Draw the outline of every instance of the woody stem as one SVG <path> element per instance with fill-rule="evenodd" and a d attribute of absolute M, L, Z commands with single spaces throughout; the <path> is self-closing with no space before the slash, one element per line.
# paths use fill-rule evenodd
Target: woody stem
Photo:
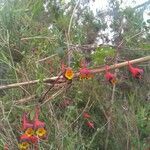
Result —
<path fill-rule="evenodd" d="M 23 82 L 11 84 L 6 85 L 2 85 L 0 86 L 0 90 L 2 90 L 7 89 L 20 87 L 28 85 L 33 85 L 38 83 L 40 81 L 38 80 L 33 80 L 31 81 Z M 130 64 L 135 64 L 143 62 L 150 61 L 150 54 L 149 56 L 143 57 L 136 59 L 130 61 Z M 59 77 L 60 81 L 59 83 L 65 82 L 61 79 L 63 79 L 63 76 L 54 76 L 56 77 L 46 78 L 42 81 L 44 82 L 48 82 L 52 84 L 53 86 L 52 82 L 53 83 L 56 81 L 54 80 L 58 80 Z M 109 69 L 112 70 L 114 69 L 123 67 L 128 65 L 128 64 L 127 60 L 126 62 L 119 63 L 114 65 L 109 66 Z M 95 74 L 98 73 L 103 72 L 105 71 L 105 67 L 100 67 L 102 68 L 91 69 L 91 73 Z M 78 77 L 80 73 L 78 71 L 76 74 L 75 72 L 75 77 Z"/>

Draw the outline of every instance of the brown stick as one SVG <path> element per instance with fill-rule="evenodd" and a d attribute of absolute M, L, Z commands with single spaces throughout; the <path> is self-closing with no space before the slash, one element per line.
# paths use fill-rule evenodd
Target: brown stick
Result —
<path fill-rule="evenodd" d="M 150 61 L 150 56 L 145 56 L 147 57 L 144 57 L 136 59 L 129 61 L 131 64 L 142 63 L 140 62 Z M 112 65 L 109 67 L 110 70 L 123 67 L 128 65 L 128 62 L 126 62 L 128 61 L 124 62 Z M 95 69 L 90 70 L 93 72 L 91 73 L 97 73 L 105 71 L 105 67 L 101 68 Z"/>
<path fill-rule="evenodd" d="M 21 104 L 23 104 L 33 100 L 36 96 L 37 95 L 31 95 L 31 96 L 17 100 L 15 102 L 16 105 Z M 55 84 L 54 88 L 57 90 L 61 88 L 59 87 L 63 87 L 66 83 L 61 83 L 59 84 Z M 47 101 L 51 99 L 54 99 L 55 96 L 53 95 L 49 98 L 47 98 L 49 99 L 45 101 Z M 45 83 L 45 85 L 49 86 L 48 87 L 52 85 L 50 84 Z M 45 103 L 45 102 L 44 101 L 44 103 Z"/>
<path fill-rule="evenodd" d="M 36 84 L 41 80 L 31 80 L 33 81 L 29 81 L 18 83 L 10 84 L 8 85 L 4 85 L 0 86 L 0 90 L 8 89 L 13 88 L 24 86 L 28 85 L 32 85 Z M 49 82 L 50 83 L 55 81 L 58 77 L 57 76 L 55 77 L 50 78 L 46 78 L 42 81 L 45 82 Z M 61 79 L 63 78 L 62 76 Z"/>
<path fill-rule="evenodd" d="M 16 88 L 21 86 L 32 85 L 36 84 L 40 81 L 38 80 L 34 80 L 25 82 L 11 84 L 7 85 L 4 85 L 0 86 L 0 90 L 8 89 L 12 88 Z M 142 63 L 140 62 L 150 61 L 150 56 L 145 56 L 147 57 L 144 57 L 136 59 L 130 61 L 131 64 Z M 128 62 L 127 61 L 125 62 L 113 65 L 110 66 L 110 70 L 123 67 L 128 65 Z M 98 73 L 105 71 L 105 67 L 101 67 L 103 68 L 91 69 L 91 71 L 93 74 Z M 45 82 L 53 83 L 57 78 L 58 80 L 58 76 L 54 76 L 56 77 L 46 78 L 42 81 Z M 79 72 L 75 74 L 75 77 L 78 77 L 79 76 Z M 63 76 L 61 76 L 60 79 L 61 81 L 63 78 Z"/>
<path fill-rule="evenodd" d="M 31 95 L 31 96 L 24 98 L 21 99 L 16 101 L 15 104 L 20 104 L 28 102 L 35 98 L 36 95 Z"/>

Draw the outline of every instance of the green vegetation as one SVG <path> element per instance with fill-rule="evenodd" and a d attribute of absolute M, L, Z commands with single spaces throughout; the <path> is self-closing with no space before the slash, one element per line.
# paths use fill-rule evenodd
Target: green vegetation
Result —
<path fill-rule="evenodd" d="M 35 80 L 40 80 L 37 84 L 22 86 L 15 88 L 0 90 L 0 150 L 7 146 L 12 150 L 18 150 L 19 136 L 23 133 L 21 129 L 21 120 L 23 112 L 27 112 L 31 120 L 33 119 L 34 109 L 37 105 L 41 106 L 41 110 L 39 118 L 46 123 L 47 138 L 39 142 L 39 150 L 46 150 L 117 150 L 146 150 L 150 149 L 150 70 L 150 62 L 145 62 L 138 64 L 139 68 L 144 68 L 144 74 L 141 80 L 133 78 L 126 67 L 117 70 L 117 83 L 113 87 L 109 82 L 105 81 L 104 73 L 95 74 L 93 79 L 85 80 L 80 80 L 76 79 L 63 85 L 55 84 L 45 96 L 41 103 L 40 101 L 44 94 L 51 86 L 49 81 L 43 82 L 45 78 L 55 77 L 60 74 L 62 62 L 72 68 L 76 72 L 78 72 L 83 59 L 91 70 L 95 68 L 113 64 L 150 55 L 150 33 L 149 31 L 150 27 L 149 20 L 144 21 L 143 14 L 145 10 L 149 9 L 150 3 L 136 8 L 129 7 L 121 8 L 122 1 L 116 0 L 109 0 L 109 5 L 105 11 L 98 10 L 95 15 L 90 8 L 89 1 L 83 0 L 78 1 L 71 0 L 67 3 L 63 0 L 0 0 L 0 86 L 13 83 L 17 83 Z M 87 112 L 90 116 L 88 119 L 83 117 L 83 112 Z M 87 121 L 93 122 L 94 128 L 87 125 Z M 99 45 L 98 41 L 103 41 Z M 111 39 L 109 34 L 112 35 Z"/>

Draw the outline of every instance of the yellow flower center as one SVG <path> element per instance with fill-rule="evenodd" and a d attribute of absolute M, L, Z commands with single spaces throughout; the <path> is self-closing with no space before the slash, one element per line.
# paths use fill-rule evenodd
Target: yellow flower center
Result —
<path fill-rule="evenodd" d="M 89 79 L 93 78 L 93 75 L 91 74 L 80 74 L 80 78 L 81 80 L 84 79 Z"/>
<path fill-rule="evenodd" d="M 27 150 L 29 147 L 29 143 L 27 142 L 21 142 L 23 143 L 19 144 L 19 149 L 22 150 Z"/>
<path fill-rule="evenodd" d="M 38 128 L 36 132 L 37 136 L 42 137 L 46 135 L 46 130 L 43 128 Z"/>
<path fill-rule="evenodd" d="M 74 77 L 74 74 L 71 68 L 67 68 L 65 73 L 65 77 L 70 80 Z"/>
<path fill-rule="evenodd" d="M 117 83 L 117 79 L 113 78 L 110 82 L 113 84 L 111 85 L 115 85 Z"/>
<path fill-rule="evenodd" d="M 28 136 L 32 136 L 34 134 L 34 130 L 32 128 L 28 128 L 25 132 L 26 135 Z"/>

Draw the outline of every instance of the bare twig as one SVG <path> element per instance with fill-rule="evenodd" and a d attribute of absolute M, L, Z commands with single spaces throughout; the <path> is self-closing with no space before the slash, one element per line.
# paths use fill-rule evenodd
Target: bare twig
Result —
<path fill-rule="evenodd" d="M 41 80 L 31 80 L 33 81 L 28 81 L 24 82 L 11 84 L 7 85 L 4 85 L 0 86 L 0 90 L 8 89 L 13 88 L 24 86 L 28 85 L 32 85 L 36 84 Z M 46 82 L 53 83 L 58 77 L 57 76 L 55 77 L 50 78 L 46 78 L 42 81 L 46 83 L 48 83 Z M 60 79 L 63 79 L 63 76 L 61 76 Z"/>
<path fill-rule="evenodd" d="M 45 95 L 42 95 L 39 101 L 40 102 L 42 102 L 51 89 L 52 89 L 59 80 L 60 78 L 63 74 L 64 73 L 60 73 L 60 74 L 56 80 L 54 82 L 48 89 L 44 94 Z"/>
<path fill-rule="evenodd" d="M 145 56 L 147 57 L 143 57 L 136 59 L 130 61 L 131 64 L 135 64 L 147 61 L 150 61 L 150 56 Z M 127 60 L 126 62 L 119 63 L 114 65 L 112 65 L 108 68 L 111 70 L 119 68 L 121 68 L 128 65 L 128 64 Z M 93 74 L 96 73 L 104 72 L 105 71 L 105 67 L 101 67 L 103 68 L 92 69 L 91 71 Z"/>
<path fill-rule="evenodd" d="M 30 101 L 34 98 L 35 98 L 36 95 L 32 95 L 26 98 L 23 98 L 19 100 L 16 101 L 15 104 L 20 104 L 25 103 Z"/>
<path fill-rule="evenodd" d="M 41 39 L 46 39 L 50 41 L 55 39 L 45 36 L 35 36 L 33 37 L 29 37 L 21 38 L 21 41 L 26 40 Z"/>
<path fill-rule="evenodd" d="M 91 96 L 90 98 L 89 96 L 88 101 L 86 104 L 86 105 L 83 110 L 78 116 L 71 124 L 70 127 L 72 127 L 72 126 L 76 121 L 77 123 L 77 121 L 82 115 L 87 108 L 91 99 L 90 100 Z"/>
<path fill-rule="evenodd" d="M 46 57 L 37 61 L 36 62 L 36 63 L 40 63 L 49 59 L 53 57 L 57 56 L 57 54 L 53 54 L 55 55 L 52 55 L 48 57 Z"/>
<path fill-rule="evenodd" d="M 51 100 L 55 98 L 62 93 L 65 89 L 65 87 L 63 87 L 55 93 L 42 103 L 40 106 L 44 105 L 46 103 Z"/>

